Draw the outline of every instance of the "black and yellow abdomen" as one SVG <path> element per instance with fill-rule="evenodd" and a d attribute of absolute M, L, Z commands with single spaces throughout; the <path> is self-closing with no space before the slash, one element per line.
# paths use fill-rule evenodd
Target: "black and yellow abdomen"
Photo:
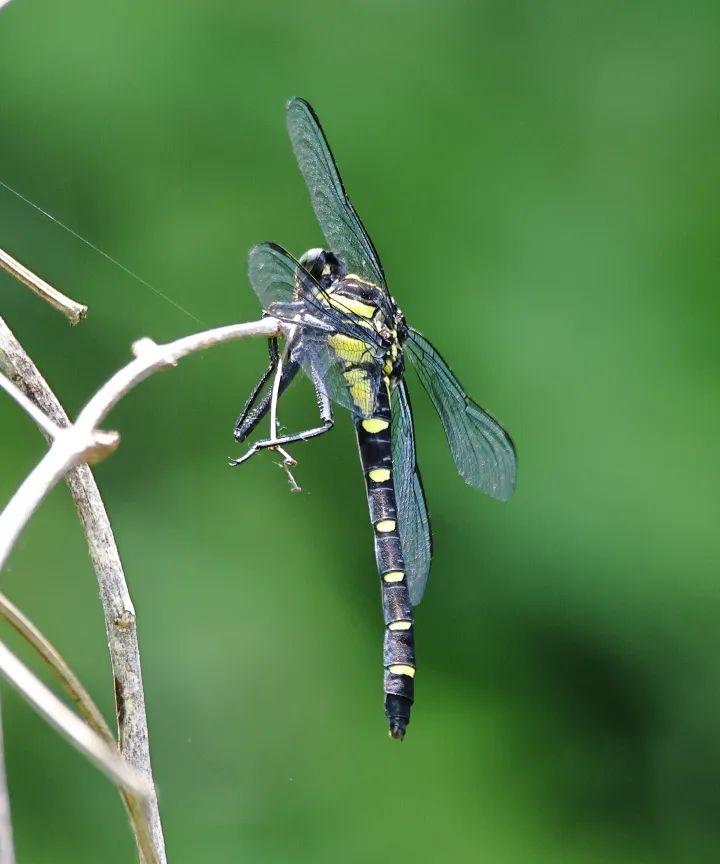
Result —
<path fill-rule="evenodd" d="M 415 655 L 414 648 L 414 627 L 398 523 L 392 460 L 390 396 L 387 387 L 382 386 L 377 395 L 375 409 L 370 417 L 355 419 L 360 456 L 365 477 L 371 522 L 373 526 L 376 558 L 381 584 L 385 628 L 383 656 L 384 671 L 385 711 L 390 725 L 390 736 L 402 740 L 410 719 L 410 711 L 414 696 Z"/>

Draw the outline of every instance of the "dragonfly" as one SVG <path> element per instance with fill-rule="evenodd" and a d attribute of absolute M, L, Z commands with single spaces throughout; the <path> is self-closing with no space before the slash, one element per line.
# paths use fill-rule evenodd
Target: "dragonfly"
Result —
<path fill-rule="evenodd" d="M 410 720 L 416 670 L 413 607 L 421 602 L 428 581 L 433 549 L 431 527 L 416 455 L 412 410 L 405 378 L 405 363 L 408 358 L 439 414 L 457 470 L 467 483 L 504 502 L 512 496 L 516 479 L 516 451 L 511 437 L 493 417 L 470 398 L 440 354 L 423 335 L 409 325 L 390 292 L 377 251 L 348 196 L 326 137 L 312 106 L 299 97 L 287 102 L 287 126 L 294 154 L 310 194 L 311 202 L 327 246 L 310 249 L 297 260 L 278 243 L 263 243 L 250 249 L 248 265 L 249 280 L 266 314 L 284 323 L 288 330 L 282 353 L 276 339 L 269 340 L 270 363 L 245 405 L 234 427 L 235 440 L 244 442 L 270 410 L 272 437 L 252 443 L 244 455 L 230 463 L 238 466 L 260 450 L 274 450 L 324 434 L 334 426 L 333 403 L 351 411 L 365 482 L 381 589 L 384 620 L 384 706 L 391 738 L 403 740 Z M 301 369 L 314 385 L 320 420 L 314 428 L 278 436 L 272 409 Z M 263 393 L 266 383 L 274 375 L 274 386 Z"/>

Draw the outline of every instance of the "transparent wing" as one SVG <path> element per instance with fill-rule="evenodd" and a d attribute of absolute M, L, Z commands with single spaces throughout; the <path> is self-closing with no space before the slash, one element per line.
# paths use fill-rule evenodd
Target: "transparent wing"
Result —
<path fill-rule="evenodd" d="M 393 473 L 398 512 L 398 522 L 411 602 L 415 606 L 421 601 L 427 583 L 432 555 L 432 534 L 421 480 L 416 461 L 412 413 L 405 382 L 401 380 L 393 391 L 392 422 L 392 437 Z"/>
<path fill-rule="evenodd" d="M 349 310 L 344 311 L 336 298 L 332 306 L 327 293 L 308 271 L 286 250 L 278 244 L 266 242 L 253 247 L 250 251 L 248 259 L 248 274 L 249 280 L 264 310 L 283 320 L 292 321 L 300 314 L 298 322 L 302 327 L 311 327 L 329 332 L 339 332 L 376 346 L 380 342 L 378 334 L 359 323 L 357 316 Z"/>
<path fill-rule="evenodd" d="M 516 473 L 516 454 L 512 439 L 499 423 L 466 395 L 457 379 L 432 345 L 418 332 L 411 329 L 405 348 L 441 419 L 457 469 L 467 483 L 502 501 L 508 500 L 514 492 Z"/>
<path fill-rule="evenodd" d="M 299 273 L 305 278 L 312 280 L 311 275 L 306 273 L 289 253 L 277 244 L 263 243 L 251 248 L 248 258 L 248 274 L 249 280 L 264 310 L 267 311 L 273 303 L 284 302 L 291 302 L 297 299 L 295 295 L 296 281 Z"/>
<path fill-rule="evenodd" d="M 347 195 L 335 161 L 317 116 L 306 100 L 297 97 L 290 100 L 287 106 L 287 126 L 293 150 L 309 191 L 313 208 L 324 236 L 331 249 L 337 252 L 345 261 L 350 271 L 362 276 L 387 291 L 384 274 L 375 248 L 361 221 Z"/>
<path fill-rule="evenodd" d="M 291 349 L 292 357 L 299 362 L 306 374 L 319 385 L 331 400 L 359 416 L 368 417 L 374 413 L 378 391 L 382 377 L 382 370 L 379 364 L 347 356 L 339 357 L 330 343 L 337 345 L 338 334 L 327 335 L 320 330 L 303 329 Z"/>

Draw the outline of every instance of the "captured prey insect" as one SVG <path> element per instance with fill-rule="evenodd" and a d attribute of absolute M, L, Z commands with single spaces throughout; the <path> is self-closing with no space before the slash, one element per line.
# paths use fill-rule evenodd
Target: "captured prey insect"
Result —
<path fill-rule="evenodd" d="M 270 340 L 270 364 L 236 421 L 235 440 L 245 440 L 302 368 L 315 387 L 321 423 L 313 429 L 277 437 L 274 419 L 271 438 L 254 443 L 235 466 L 263 448 L 275 449 L 320 435 L 333 426 L 332 401 L 350 410 L 355 424 L 375 543 L 375 552 L 381 583 L 385 628 L 383 657 L 385 704 L 391 738 L 403 739 L 410 719 L 416 669 L 412 607 L 421 601 L 428 578 L 432 552 L 430 523 L 416 459 L 412 413 L 404 376 L 404 360 L 408 356 L 442 421 L 456 466 L 464 481 L 504 502 L 514 493 L 517 460 L 511 438 L 499 423 L 468 397 L 455 376 L 431 344 L 408 324 L 388 289 L 379 257 L 346 193 L 334 159 L 318 119 L 308 102 L 296 97 L 287 104 L 287 124 L 292 146 L 328 248 L 308 250 L 298 261 L 276 243 L 262 243 L 249 253 L 249 280 L 266 313 L 290 325 L 291 330 L 281 356 L 276 340 Z M 260 399 L 262 388 L 275 371 L 277 385 Z"/>

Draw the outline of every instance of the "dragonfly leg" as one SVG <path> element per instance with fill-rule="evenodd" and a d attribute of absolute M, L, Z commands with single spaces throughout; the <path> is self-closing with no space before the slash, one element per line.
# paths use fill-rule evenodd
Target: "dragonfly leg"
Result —
<path fill-rule="evenodd" d="M 333 427 L 334 421 L 330 401 L 324 389 L 318 381 L 313 381 L 315 389 L 322 425 L 290 435 L 285 435 L 277 438 L 265 439 L 254 443 L 242 457 L 229 461 L 232 467 L 243 463 L 260 450 L 277 448 L 285 445 L 307 440 L 325 433 Z M 272 403 L 272 391 L 266 397 L 256 411 L 264 407 L 263 415 L 268 411 Z M 287 373 L 293 376 L 297 371 L 297 365 L 290 374 L 290 364 L 283 372 L 283 376 Z M 282 378 L 280 386 L 282 389 Z M 267 405 L 263 404 L 267 401 Z"/>
<path fill-rule="evenodd" d="M 256 409 L 252 408 L 265 384 L 277 367 L 279 360 L 278 342 L 276 336 L 268 340 L 269 365 L 252 391 L 235 423 L 234 432 L 235 440 L 242 441 L 250 434 L 269 408 L 270 399 L 267 394 Z"/>

